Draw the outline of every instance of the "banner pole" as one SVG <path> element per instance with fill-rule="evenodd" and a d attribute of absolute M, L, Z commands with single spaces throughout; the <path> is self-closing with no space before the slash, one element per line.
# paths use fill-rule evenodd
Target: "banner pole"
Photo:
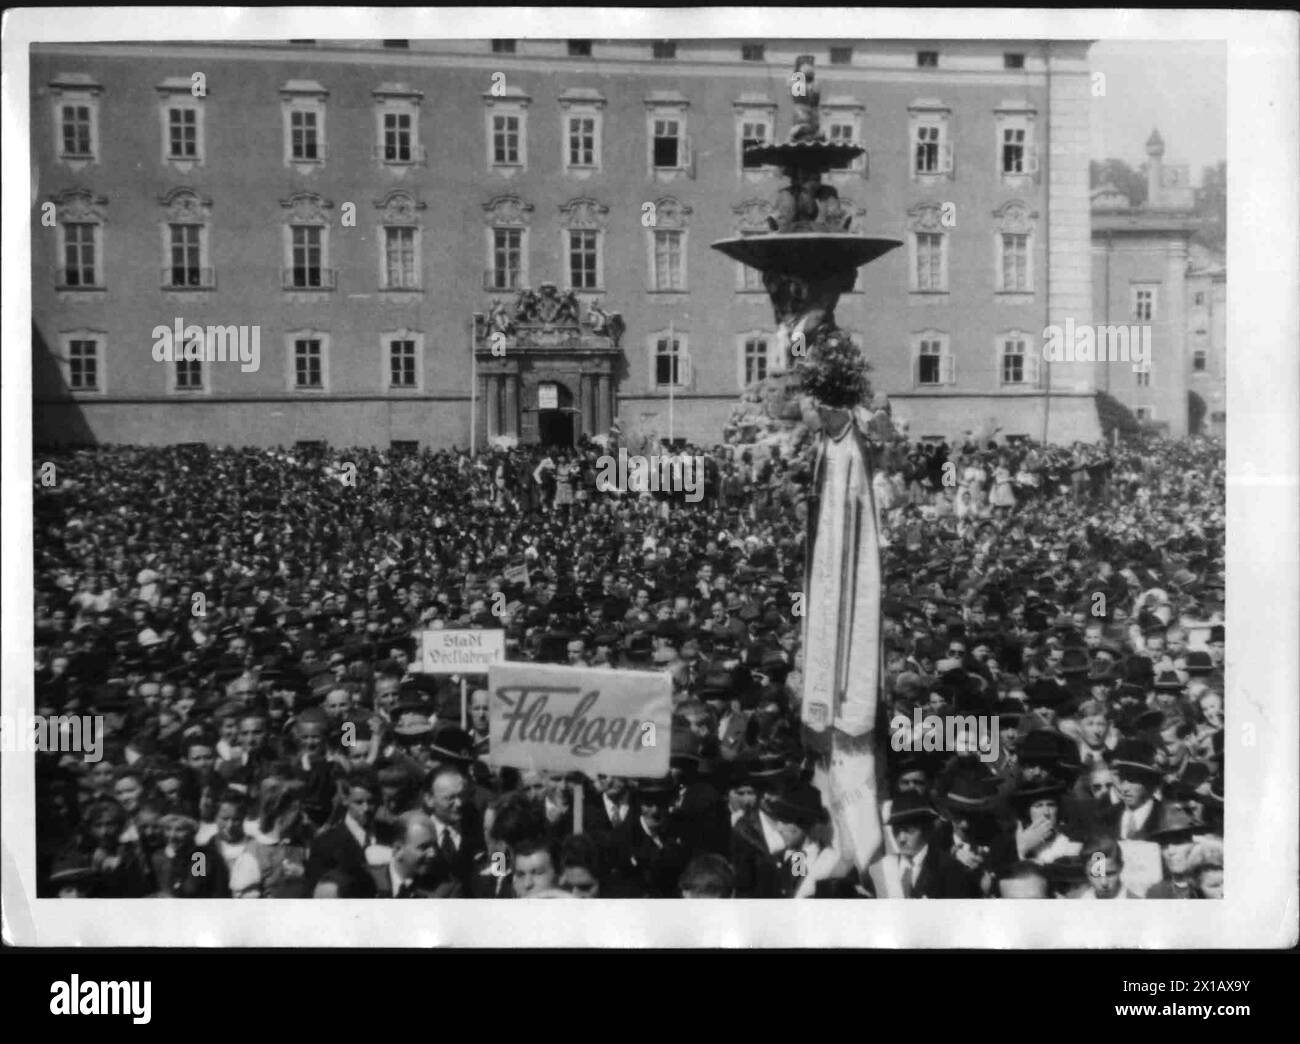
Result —
<path fill-rule="evenodd" d="M 467 678 L 462 674 L 460 681 L 460 726 L 462 730 L 467 730 Z"/>
<path fill-rule="evenodd" d="M 574 793 L 573 802 L 573 826 L 575 835 L 583 834 L 584 802 L 584 790 L 582 782 L 578 781 L 573 784 Z"/>

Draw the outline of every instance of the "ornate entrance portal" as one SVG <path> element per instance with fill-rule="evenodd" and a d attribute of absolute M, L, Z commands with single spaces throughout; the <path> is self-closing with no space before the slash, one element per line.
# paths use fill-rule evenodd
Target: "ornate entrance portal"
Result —
<path fill-rule="evenodd" d="M 514 437 L 522 444 L 573 445 L 581 435 L 593 436 L 608 433 L 615 416 L 617 383 L 622 361 L 620 343 L 624 325 L 619 313 L 606 313 L 596 304 L 591 304 L 585 317 L 579 317 L 579 302 L 572 291 L 561 294 L 552 283 L 543 283 L 537 292 L 521 289 L 512 305 L 495 299 L 487 315 L 475 315 L 475 355 L 478 371 L 478 397 L 483 406 L 478 415 L 478 436 L 483 440 L 501 436 Z"/>

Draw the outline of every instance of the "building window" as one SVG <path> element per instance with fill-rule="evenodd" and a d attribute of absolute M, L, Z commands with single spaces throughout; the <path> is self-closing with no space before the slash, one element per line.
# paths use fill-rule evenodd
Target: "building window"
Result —
<path fill-rule="evenodd" d="M 763 272 L 751 266 L 737 263 L 740 270 L 739 283 L 739 289 L 743 291 L 764 291 Z"/>
<path fill-rule="evenodd" d="M 931 330 L 913 336 L 913 354 L 915 361 L 916 384 L 920 386 L 931 386 L 950 385 L 955 383 L 954 370 L 954 360 L 950 350 L 949 340 L 946 334 Z"/>
<path fill-rule="evenodd" d="M 1025 55 L 1022 53 L 1004 53 L 1003 60 L 1005 69 L 1012 69 L 1019 70 L 1024 68 L 1025 60 Z"/>
<path fill-rule="evenodd" d="M 567 41 L 567 52 L 569 57 L 591 57 L 592 53 L 592 42 L 588 39 L 575 39 Z"/>
<path fill-rule="evenodd" d="M 492 232 L 492 257 L 490 271 L 490 289 L 513 290 L 522 287 L 522 267 L 524 230 L 519 228 L 494 228 Z"/>
<path fill-rule="evenodd" d="M 384 231 L 385 237 L 385 286 L 389 289 L 419 289 L 417 261 L 417 229 L 413 227 L 386 227 Z"/>
<path fill-rule="evenodd" d="M 941 291 L 945 289 L 943 276 L 944 268 L 945 236 L 940 233 L 916 233 L 916 289 L 924 291 Z"/>
<path fill-rule="evenodd" d="M 180 391 L 194 391 L 203 390 L 203 371 L 202 362 L 198 360 L 187 360 L 181 359 L 174 362 L 174 389 Z"/>
<path fill-rule="evenodd" d="M 383 145 L 385 162 L 409 163 L 412 159 L 413 123 L 411 114 L 403 113 L 386 113 L 384 117 L 384 134 Z"/>
<path fill-rule="evenodd" d="M 420 145 L 419 110 L 422 93 L 399 83 L 388 83 L 371 92 L 376 104 L 378 143 L 375 149 L 376 155 L 383 163 L 401 166 L 425 163 L 425 149 Z"/>
<path fill-rule="evenodd" d="M 393 456 L 402 455 L 409 455 L 418 453 L 419 449 L 419 440 L 390 440 L 390 451 Z"/>
<path fill-rule="evenodd" d="M 162 163 L 170 165 L 184 174 L 205 161 L 204 125 L 205 119 L 205 100 L 192 94 L 193 82 L 189 76 L 175 76 L 166 79 L 155 87 L 161 102 L 160 109 L 162 140 Z"/>
<path fill-rule="evenodd" d="M 598 233 L 594 230 L 570 230 L 568 234 L 569 288 L 580 290 L 599 289 L 598 244 Z"/>
<path fill-rule="evenodd" d="M 199 154 L 198 137 L 198 114 L 195 109 L 187 106 L 181 107 L 173 106 L 168 109 L 168 142 L 169 154 L 172 158 L 197 159 Z"/>
<path fill-rule="evenodd" d="M 70 288 L 100 287 L 99 272 L 97 265 L 99 225 L 87 222 L 63 224 L 64 260 L 61 285 Z"/>
<path fill-rule="evenodd" d="M 1196 292 L 1194 295 L 1194 305 L 1199 306 L 1203 306 L 1205 302 L 1205 294 L 1202 292 Z"/>
<path fill-rule="evenodd" d="M 1156 313 L 1156 289 L 1152 287 L 1142 287 L 1134 286 L 1132 290 L 1132 311 L 1134 319 L 1141 321 L 1153 321 Z"/>
<path fill-rule="evenodd" d="M 757 381 L 766 379 L 768 372 L 769 346 L 767 336 L 762 333 L 743 336 L 741 352 L 742 387 L 746 387 Z"/>
<path fill-rule="evenodd" d="M 389 341 L 390 387 L 397 389 L 409 389 L 417 387 L 417 369 L 416 342 L 411 338 L 394 338 Z"/>
<path fill-rule="evenodd" d="M 1030 290 L 1029 267 L 1028 236 L 1023 234 L 1002 234 L 1001 239 L 1001 289 L 1005 291 L 1026 291 Z"/>
<path fill-rule="evenodd" d="M 675 118 L 664 117 L 652 119 L 652 164 L 655 169 L 668 170 L 682 169 L 684 159 L 682 120 Z"/>
<path fill-rule="evenodd" d="M 295 225 L 291 229 L 291 288 L 321 288 L 324 284 L 324 240 L 323 231 L 320 227 Z"/>
<path fill-rule="evenodd" d="M 1137 406 L 1134 410 L 1135 418 L 1140 421 L 1149 421 L 1153 419 L 1154 415 L 1153 408 L 1149 406 Z"/>
<path fill-rule="evenodd" d="M 315 161 L 320 159 L 318 117 L 314 111 L 294 110 L 290 114 L 290 155 L 293 160 L 302 161 Z"/>
<path fill-rule="evenodd" d="M 741 53 L 742 61 L 761 62 L 765 61 L 765 44 L 742 44 Z"/>
<path fill-rule="evenodd" d="M 830 49 L 830 63 L 834 65 L 846 65 L 851 64 L 852 60 L 853 50 L 852 46 L 832 46 Z"/>
<path fill-rule="evenodd" d="M 93 158 L 92 107 L 88 104 L 66 105 L 61 107 L 62 156 L 74 158 Z"/>
<path fill-rule="evenodd" d="M 686 356 L 686 345 L 684 335 L 665 332 L 654 335 L 653 346 L 654 385 L 658 387 L 680 387 L 689 382 L 689 362 Z"/>
<path fill-rule="evenodd" d="M 1149 387 L 1151 383 L 1151 374 L 1149 369 L 1135 372 L 1136 387 Z"/>
<path fill-rule="evenodd" d="M 939 61 L 939 53 L 936 51 L 918 51 L 916 55 L 916 66 L 922 68 L 933 68 L 938 67 Z"/>
<path fill-rule="evenodd" d="M 323 163 L 326 157 L 325 124 L 327 90 L 314 80 L 290 80 L 280 87 L 284 120 L 284 149 L 286 165 L 297 165 L 301 173 L 306 173 L 317 164 Z"/>
<path fill-rule="evenodd" d="M 323 350 L 322 341 L 318 338 L 298 338 L 293 341 L 294 388 L 320 390 L 324 388 L 323 365 Z"/>
<path fill-rule="evenodd" d="M 1205 349 L 1195 349 L 1192 354 L 1192 367 L 1194 372 L 1205 372 L 1207 368 L 1208 354 Z"/>
<path fill-rule="evenodd" d="M 491 42 L 491 51 L 495 54 L 512 54 L 516 53 L 516 41 L 513 39 L 493 39 Z"/>
<path fill-rule="evenodd" d="M 666 40 L 661 41 L 654 41 L 652 44 L 652 58 L 662 60 L 671 60 L 677 58 L 677 46 L 676 41 Z"/>
<path fill-rule="evenodd" d="M 63 74 L 50 83 L 55 125 L 55 139 L 59 160 L 75 169 L 97 161 L 99 156 L 99 135 L 98 126 L 100 86 L 86 74 Z"/>
<path fill-rule="evenodd" d="M 1029 336 L 1021 331 L 1013 331 L 1001 336 L 998 343 L 1000 381 L 1004 385 L 1036 386 L 1038 382 L 1038 372 L 1039 354 L 1029 348 L 1033 340 Z"/>
<path fill-rule="evenodd" d="M 583 196 L 560 206 L 562 218 L 561 245 L 567 276 L 567 289 L 586 291 L 603 291 L 603 238 L 610 208 Z"/>
<path fill-rule="evenodd" d="M 596 163 L 596 127 L 597 119 L 593 114 L 568 117 L 568 167 L 594 167 Z"/>
<path fill-rule="evenodd" d="M 409 40 L 405 39 L 385 39 L 382 41 L 383 47 L 391 49 L 409 49 Z"/>
<path fill-rule="evenodd" d="M 769 124 L 765 119 L 746 119 L 741 122 L 740 143 L 741 168 L 745 170 L 762 170 L 763 164 L 760 160 L 751 158 L 746 154 L 748 149 L 766 144 L 768 140 Z"/>
<path fill-rule="evenodd" d="M 68 341 L 68 386 L 73 391 L 101 391 L 99 340 L 87 338 L 75 338 Z"/>
<path fill-rule="evenodd" d="M 202 266 L 202 226 L 189 224 L 171 224 L 169 228 L 170 254 L 169 285 L 173 287 L 200 287 L 204 285 Z"/>
<path fill-rule="evenodd" d="M 920 173 L 939 173 L 941 168 L 941 127 L 933 124 L 924 124 L 917 127 L 915 162 L 915 172 Z"/>
<path fill-rule="evenodd" d="M 1001 168 L 1003 174 L 1016 174 L 1025 173 L 1025 158 L 1026 132 L 1024 128 L 1012 127 L 1005 127 L 1002 132 Z"/>
<path fill-rule="evenodd" d="M 997 169 L 1004 182 L 1012 186 L 1022 185 L 1038 176 L 1038 161 L 1035 131 L 1037 114 L 1025 101 L 1005 101 L 995 111 L 996 153 Z"/>
<path fill-rule="evenodd" d="M 952 177 L 954 164 L 950 133 L 951 112 L 942 102 L 932 99 L 920 99 L 909 106 L 909 123 L 911 170 L 913 178 L 921 180 L 943 176 Z"/>
<path fill-rule="evenodd" d="M 520 165 L 521 115 L 516 113 L 493 114 L 493 164 L 498 165 Z"/>
<path fill-rule="evenodd" d="M 652 289 L 656 291 L 679 291 L 685 289 L 683 240 L 684 234 L 681 230 L 654 230 L 653 235 L 654 259 Z"/>

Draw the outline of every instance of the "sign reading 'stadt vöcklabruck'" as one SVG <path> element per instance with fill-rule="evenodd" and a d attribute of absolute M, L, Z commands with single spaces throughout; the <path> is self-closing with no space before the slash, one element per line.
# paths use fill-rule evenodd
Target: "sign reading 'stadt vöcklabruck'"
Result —
<path fill-rule="evenodd" d="M 664 673 L 504 662 L 490 669 L 490 761 L 495 765 L 537 770 L 659 778 L 669 773 L 672 679 Z"/>
<path fill-rule="evenodd" d="M 422 633 L 421 671 L 436 674 L 486 673 L 489 667 L 505 660 L 504 630 L 427 630 Z"/>

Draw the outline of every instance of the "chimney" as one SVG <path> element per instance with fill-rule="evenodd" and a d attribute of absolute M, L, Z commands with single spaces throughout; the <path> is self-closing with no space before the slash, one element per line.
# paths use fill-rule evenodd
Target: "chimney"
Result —
<path fill-rule="evenodd" d="M 1148 156 L 1147 173 L 1147 206 L 1161 206 L 1162 189 L 1161 178 L 1162 159 L 1164 152 L 1164 143 L 1158 131 L 1154 128 L 1146 143 L 1146 152 Z"/>

